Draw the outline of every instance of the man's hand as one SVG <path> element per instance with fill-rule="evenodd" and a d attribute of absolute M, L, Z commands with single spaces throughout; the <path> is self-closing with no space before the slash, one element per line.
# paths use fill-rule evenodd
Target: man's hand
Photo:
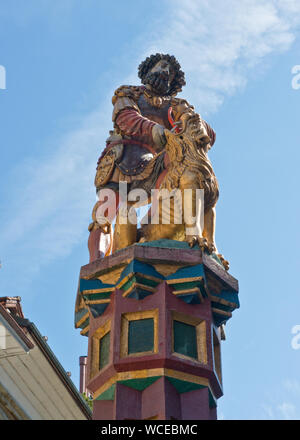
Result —
<path fill-rule="evenodd" d="M 182 130 L 182 121 L 180 120 L 173 123 L 173 129 L 172 127 L 171 132 L 176 133 L 176 134 L 181 132 Z"/>

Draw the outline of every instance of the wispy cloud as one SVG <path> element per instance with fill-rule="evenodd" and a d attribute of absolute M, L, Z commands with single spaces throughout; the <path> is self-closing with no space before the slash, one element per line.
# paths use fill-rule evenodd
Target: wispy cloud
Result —
<path fill-rule="evenodd" d="M 171 1 L 172 8 L 163 32 L 154 31 L 158 36 L 148 48 L 148 53 L 154 51 L 171 52 L 175 53 L 185 70 L 188 81 L 188 85 L 184 92 L 192 102 L 197 104 L 202 112 L 206 113 L 217 110 L 226 95 L 231 95 L 246 84 L 249 77 L 253 75 L 253 68 L 258 66 L 270 54 L 287 50 L 295 39 L 295 31 L 300 22 L 300 4 L 298 0 L 231 0 L 224 1 L 216 0 L 187 0 L 183 2 L 179 0 Z"/>
<path fill-rule="evenodd" d="M 297 417 L 296 410 L 296 406 L 289 402 L 282 402 L 282 403 L 278 405 L 278 409 L 279 413 L 280 414 L 282 419 L 287 420 L 292 420 L 299 419 L 299 414 Z"/>
<path fill-rule="evenodd" d="M 300 381 L 298 380 L 294 380 L 288 379 L 284 381 L 283 385 L 286 390 L 296 397 L 300 398 Z"/>
<path fill-rule="evenodd" d="M 262 419 L 267 420 L 298 420 L 300 419 L 300 415 L 297 411 L 297 407 L 292 403 L 291 402 L 283 401 L 282 403 L 276 404 L 263 404 L 262 407 L 263 410 Z"/>
<path fill-rule="evenodd" d="M 261 405 L 262 409 L 262 418 L 272 420 L 300 420 L 300 408 L 299 404 L 300 390 L 300 381 L 291 379 L 286 379 L 280 384 L 278 384 L 278 387 L 274 393 L 268 397 L 267 401 Z"/>
<path fill-rule="evenodd" d="M 270 420 L 274 420 L 276 419 L 273 408 L 271 405 L 263 404 L 261 406 L 263 413 L 261 418 L 263 419 Z"/>
<path fill-rule="evenodd" d="M 148 42 L 136 54 L 136 64 L 147 54 L 156 51 L 174 53 L 185 70 L 188 83 L 183 95 L 202 113 L 216 111 L 226 96 L 232 94 L 245 85 L 259 63 L 271 54 L 289 49 L 295 37 L 300 21 L 300 4 L 298 0 L 229 0 L 225 2 L 218 0 L 173 0 L 166 2 L 165 14 L 154 24 L 152 37 L 148 35 Z M 23 261 L 26 254 L 27 266 L 39 270 L 40 265 L 70 253 L 75 245 L 87 237 L 86 228 L 94 200 L 93 179 L 100 144 L 104 141 L 111 126 L 111 106 L 109 97 L 105 96 L 100 107 L 83 118 L 80 128 L 65 134 L 60 140 L 51 140 L 53 153 L 46 158 L 33 159 L 30 166 L 26 165 L 26 186 L 22 185 L 22 192 L 16 190 L 20 185 L 20 181 L 16 182 L 15 197 L 7 205 L 6 215 L 11 220 L 3 225 L 0 232 L 0 240 L 2 248 L 2 256 L 13 254 L 12 249 L 17 249 L 18 258 Z M 124 77 L 121 82 L 136 81 L 135 64 L 129 72 L 123 72 Z M 288 411 L 288 407 L 282 407 L 282 411 Z M 145 40 L 139 35 L 138 42 Z"/>
<path fill-rule="evenodd" d="M 83 118 L 81 125 L 77 130 L 66 134 L 60 139 L 51 139 L 52 145 L 57 145 L 57 149 L 50 155 L 28 161 L 24 164 L 19 164 L 17 174 L 22 175 L 22 181 L 26 182 L 19 191 L 14 192 L 14 198 L 10 199 L 6 214 L 7 222 L 3 224 L 0 233 L 0 240 L 2 251 L 7 252 L 9 258 L 13 259 L 15 263 L 26 256 L 26 261 L 31 271 L 56 257 L 67 255 L 71 250 L 85 235 L 91 209 L 95 200 L 95 192 L 93 186 L 93 180 L 97 159 L 102 148 L 100 141 L 107 137 L 106 129 L 111 123 L 111 109 L 109 104 Z M 3 255 L 4 265 L 9 262 Z"/>

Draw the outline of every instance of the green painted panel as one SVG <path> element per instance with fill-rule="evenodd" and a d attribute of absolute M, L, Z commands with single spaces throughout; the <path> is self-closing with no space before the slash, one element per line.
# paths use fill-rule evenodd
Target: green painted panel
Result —
<path fill-rule="evenodd" d="M 131 388 L 135 389 L 139 391 L 142 391 L 148 387 L 162 376 L 152 376 L 154 377 L 150 377 L 142 379 L 137 379 L 123 380 L 117 382 L 120 383 Z"/>
<path fill-rule="evenodd" d="M 206 387 L 203 385 L 201 385 L 190 382 L 185 381 L 170 377 L 166 376 L 169 381 L 176 389 L 179 393 L 183 393 L 199 389 Z"/>
<path fill-rule="evenodd" d="M 134 277 L 130 278 L 125 284 L 124 282 L 123 286 L 120 288 L 124 291 L 128 290 L 132 285 L 132 284 L 136 282 L 136 278 Z"/>
<path fill-rule="evenodd" d="M 154 319 L 152 318 L 145 319 L 129 321 L 128 338 L 128 354 L 151 351 L 155 350 L 154 349 Z"/>
<path fill-rule="evenodd" d="M 192 281 L 194 282 L 190 282 L 176 283 L 172 284 L 172 288 L 173 286 L 175 290 L 191 289 L 196 287 L 200 287 L 200 281 Z"/>
<path fill-rule="evenodd" d="M 114 383 L 112 386 L 96 398 L 96 400 L 114 400 L 115 396 L 115 390 L 116 386 Z"/>
<path fill-rule="evenodd" d="M 138 283 L 148 286 L 152 287 L 156 287 L 158 284 L 158 282 L 154 280 L 149 279 L 141 276 L 137 276 L 136 279 Z"/>
<path fill-rule="evenodd" d="M 197 340 L 196 327 L 192 325 L 179 321 L 174 320 L 173 330 L 174 332 L 174 352 L 179 353 L 192 358 L 198 359 L 197 346 Z"/>
<path fill-rule="evenodd" d="M 108 332 L 101 338 L 99 342 L 100 346 L 99 353 L 99 368 L 100 370 L 104 368 L 108 363 L 109 362 L 110 344 L 110 332 Z"/>

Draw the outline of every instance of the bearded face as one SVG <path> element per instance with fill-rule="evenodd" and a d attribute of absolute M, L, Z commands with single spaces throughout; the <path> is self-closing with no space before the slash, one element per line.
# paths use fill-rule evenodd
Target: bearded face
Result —
<path fill-rule="evenodd" d="M 157 95 L 164 96 L 168 95 L 171 83 L 174 77 L 174 75 L 168 62 L 164 60 L 160 60 L 147 74 L 145 79 L 145 83 L 151 86 L 152 89 Z"/>

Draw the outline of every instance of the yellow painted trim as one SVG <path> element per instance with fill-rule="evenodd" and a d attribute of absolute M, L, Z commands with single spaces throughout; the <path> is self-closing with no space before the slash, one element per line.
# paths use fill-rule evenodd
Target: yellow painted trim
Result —
<path fill-rule="evenodd" d="M 165 277 L 166 277 L 175 273 L 179 268 L 185 267 L 187 267 L 180 264 L 176 263 L 169 262 L 171 263 L 152 263 L 152 265 L 158 273 L 159 273 Z"/>
<path fill-rule="evenodd" d="M 118 374 L 112 377 L 107 381 L 106 381 L 104 385 L 97 389 L 97 391 L 93 393 L 93 398 L 94 400 L 101 394 L 107 390 L 113 385 L 117 382 L 118 378 Z"/>
<path fill-rule="evenodd" d="M 118 380 L 142 379 L 151 377 L 156 376 L 160 376 L 164 375 L 164 369 L 162 368 L 155 368 L 157 369 L 153 369 L 147 370 L 147 369 L 122 372 L 118 373 Z"/>
<path fill-rule="evenodd" d="M 204 300 L 203 296 L 199 288 L 198 287 L 194 287 L 196 288 L 181 290 L 177 290 L 179 291 L 173 290 L 172 294 L 173 293 L 175 295 L 180 295 L 184 294 L 193 293 L 197 292 L 201 302 L 205 301 Z"/>
<path fill-rule="evenodd" d="M 136 275 L 137 276 L 150 280 L 160 283 L 166 280 L 162 279 L 149 275 L 145 274 L 144 274 L 137 272 Z"/>
<path fill-rule="evenodd" d="M 80 327 L 80 326 L 85 320 L 89 318 L 89 312 L 87 312 L 80 320 L 76 322 L 76 326 L 77 328 Z"/>
<path fill-rule="evenodd" d="M 144 290 L 146 290 L 152 293 L 154 293 L 156 290 L 156 288 L 139 283 L 133 283 L 131 287 L 125 291 L 122 295 L 123 297 L 127 297 L 131 292 L 132 291 L 136 288 L 140 288 Z"/>
<path fill-rule="evenodd" d="M 209 387 L 209 380 L 206 378 L 201 377 L 192 375 L 190 374 L 179 371 L 168 369 L 164 369 L 164 375 L 167 376 L 177 379 L 185 381 L 190 382 Z"/>
<path fill-rule="evenodd" d="M 203 279 L 203 277 L 201 276 L 197 277 L 187 278 L 178 279 L 166 280 L 168 284 L 173 284 L 184 283 L 196 281 L 202 281 Z"/>
<path fill-rule="evenodd" d="M 95 294 L 102 293 L 111 292 L 115 290 L 115 287 L 108 287 L 110 288 L 93 289 L 88 290 L 84 290 L 83 289 L 82 294 Z"/>
<path fill-rule="evenodd" d="M 120 282 L 116 287 L 120 289 L 122 286 L 132 278 L 135 277 L 139 277 L 147 279 L 160 283 L 164 281 L 164 280 L 159 278 L 138 272 L 132 272 L 123 279 Z"/>
<path fill-rule="evenodd" d="M 109 299 L 100 299 L 98 300 L 86 300 L 86 304 L 103 304 L 110 303 L 111 300 Z"/>
<path fill-rule="evenodd" d="M 107 320 L 104 325 L 99 328 L 94 334 L 92 338 L 92 345 L 91 352 L 92 350 L 91 363 L 91 368 L 90 379 L 94 377 L 100 370 L 100 358 L 99 360 L 100 352 L 100 346 L 101 342 L 100 341 L 111 329 L 111 320 Z M 111 349 L 110 352 L 110 356 L 111 358 L 112 351 Z M 110 364 L 110 360 L 109 358 L 109 362 Z"/>
<path fill-rule="evenodd" d="M 127 282 L 136 275 L 133 272 L 131 273 L 121 280 L 116 287 L 116 288 L 121 289 L 124 284 L 126 284 L 126 282 Z"/>
<path fill-rule="evenodd" d="M 215 302 L 217 302 L 221 304 L 236 308 L 237 308 L 237 305 L 236 304 L 226 300 L 222 298 L 220 298 L 214 295 L 211 295 L 211 300 Z"/>
<path fill-rule="evenodd" d="M 206 321 L 204 320 L 198 324 L 196 329 L 197 337 L 198 358 L 202 363 L 207 364 L 208 362 L 207 349 L 206 336 Z"/>
<path fill-rule="evenodd" d="M 174 290 L 173 293 L 174 295 L 190 293 L 192 293 L 199 292 L 197 293 L 201 294 L 200 289 L 197 287 L 191 289 L 177 290 L 178 291 Z"/>
<path fill-rule="evenodd" d="M 89 324 L 88 326 L 81 330 L 80 334 L 84 336 L 89 330 L 90 328 Z"/>
<path fill-rule="evenodd" d="M 232 313 L 230 312 L 225 311 L 215 308 L 210 309 L 212 310 L 212 312 L 226 316 L 231 317 L 232 317 Z"/>

